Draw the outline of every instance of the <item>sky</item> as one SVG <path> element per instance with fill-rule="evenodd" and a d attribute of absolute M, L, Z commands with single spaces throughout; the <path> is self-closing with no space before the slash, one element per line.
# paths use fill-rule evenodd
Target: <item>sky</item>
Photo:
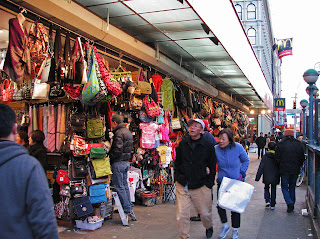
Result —
<path fill-rule="evenodd" d="M 300 101 L 306 98 L 309 102 L 309 97 L 306 91 L 307 84 L 303 79 L 303 74 L 307 69 L 314 68 L 315 63 L 320 62 L 320 0 L 307 0 L 303 1 L 293 0 L 268 0 L 270 9 L 271 21 L 274 38 L 280 39 L 293 38 L 292 46 L 293 52 L 293 56 L 287 56 L 282 58 L 281 74 L 282 84 L 282 98 L 286 98 L 286 108 L 292 109 L 295 93 L 297 93 L 297 108 L 300 108 Z M 320 90 L 320 76 L 316 84 Z"/>

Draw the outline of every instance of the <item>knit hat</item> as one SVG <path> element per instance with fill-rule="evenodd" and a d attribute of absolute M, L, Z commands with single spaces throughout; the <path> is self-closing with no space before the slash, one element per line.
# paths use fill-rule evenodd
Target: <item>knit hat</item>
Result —
<path fill-rule="evenodd" d="M 290 129 L 286 129 L 284 132 L 284 136 L 294 136 L 294 130 Z"/>

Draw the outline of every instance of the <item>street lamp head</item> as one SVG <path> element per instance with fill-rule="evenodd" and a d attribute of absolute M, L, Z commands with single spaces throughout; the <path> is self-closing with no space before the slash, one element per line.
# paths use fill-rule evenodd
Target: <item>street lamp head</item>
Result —
<path fill-rule="evenodd" d="M 300 104 L 302 108 L 303 108 L 307 107 L 308 103 L 309 102 L 305 99 L 304 99 L 300 101 Z"/>
<path fill-rule="evenodd" d="M 308 69 L 308 70 L 304 72 L 303 77 L 306 83 L 308 83 L 310 85 L 315 84 L 318 79 L 319 73 L 314 69 Z"/>
<path fill-rule="evenodd" d="M 318 90 L 317 86 L 313 84 L 314 85 L 310 85 L 306 88 L 306 92 L 309 96 L 310 94 L 310 90 L 312 90 L 313 96 L 316 96 L 319 90 Z"/>

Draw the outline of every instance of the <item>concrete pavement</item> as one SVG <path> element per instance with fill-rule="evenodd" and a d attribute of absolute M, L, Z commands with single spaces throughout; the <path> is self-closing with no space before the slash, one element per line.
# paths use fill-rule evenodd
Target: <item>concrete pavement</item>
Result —
<path fill-rule="evenodd" d="M 304 184 L 296 189 L 296 194 L 297 198 L 294 212 L 289 214 L 286 211 L 287 207 L 282 195 L 280 186 L 277 187 L 277 200 L 276 209 L 273 211 L 265 207 L 264 196 L 264 185 L 261 179 L 258 183 L 254 181 L 256 173 L 260 160 L 257 160 L 257 154 L 255 148 L 251 147 L 249 155 L 250 159 L 250 165 L 247 174 L 246 181 L 255 187 L 255 190 L 251 200 L 245 211 L 241 216 L 241 226 L 239 230 L 240 238 L 245 239 L 309 239 L 314 238 L 311 230 L 311 226 L 309 218 L 301 215 L 301 210 L 306 208 L 305 198 L 306 192 L 306 188 Z M 116 239 L 177 239 L 178 235 L 175 216 L 175 204 L 171 202 L 166 204 L 157 205 L 153 207 L 146 207 L 137 205 L 133 208 L 139 221 L 133 222 L 130 221 L 130 227 L 123 227 L 118 213 L 114 214 L 113 220 L 106 220 L 100 229 L 93 231 L 78 231 L 66 230 L 60 233 L 60 238 L 95 239 L 105 238 Z M 191 222 L 190 233 L 191 238 L 198 239 L 206 239 L 205 230 L 200 222 Z M 217 238 L 221 227 L 221 223 L 216 208 L 216 195 L 213 203 L 214 231 L 213 238 Z M 214 196 L 216 194 L 216 185 L 213 189 Z M 196 215 L 195 211 L 192 209 L 191 215 Z M 228 219 L 230 224 L 230 213 L 228 213 Z M 231 231 L 227 237 L 231 239 Z"/>

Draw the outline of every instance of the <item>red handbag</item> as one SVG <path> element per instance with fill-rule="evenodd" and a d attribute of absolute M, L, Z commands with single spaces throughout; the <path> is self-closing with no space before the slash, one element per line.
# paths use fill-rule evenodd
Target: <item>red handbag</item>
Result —
<path fill-rule="evenodd" d="M 68 171 L 62 170 L 58 170 L 56 180 L 58 184 L 69 184 L 69 182 Z"/>
<path fill-rule="evenodd" d="M 148 96 L 150 95 L 146 95 L 143 99 L 143 103 L 145 107 L 146 111 L 147 114 L 149 118 L 151 118 L 159 116 L 161 114 L 161 110 L 160 108 L 151 97 Z"/>
<path fill-rule="evenodd" d="M 69 97 L 75 100 L 81 100 L 82 86 L 74 86 L 73 84 L 67 83 L 65 85 L 64 83 L 64 88 L 65 92 L 69 95 Z"/>
<path fill-rule="evenodd" d="M 6 79 L 3 81 L 2 88 L 2 99 L 3 103 L 13 102 L 14 87 L 12 81 L 11 83 L 10 79 Z"/>

